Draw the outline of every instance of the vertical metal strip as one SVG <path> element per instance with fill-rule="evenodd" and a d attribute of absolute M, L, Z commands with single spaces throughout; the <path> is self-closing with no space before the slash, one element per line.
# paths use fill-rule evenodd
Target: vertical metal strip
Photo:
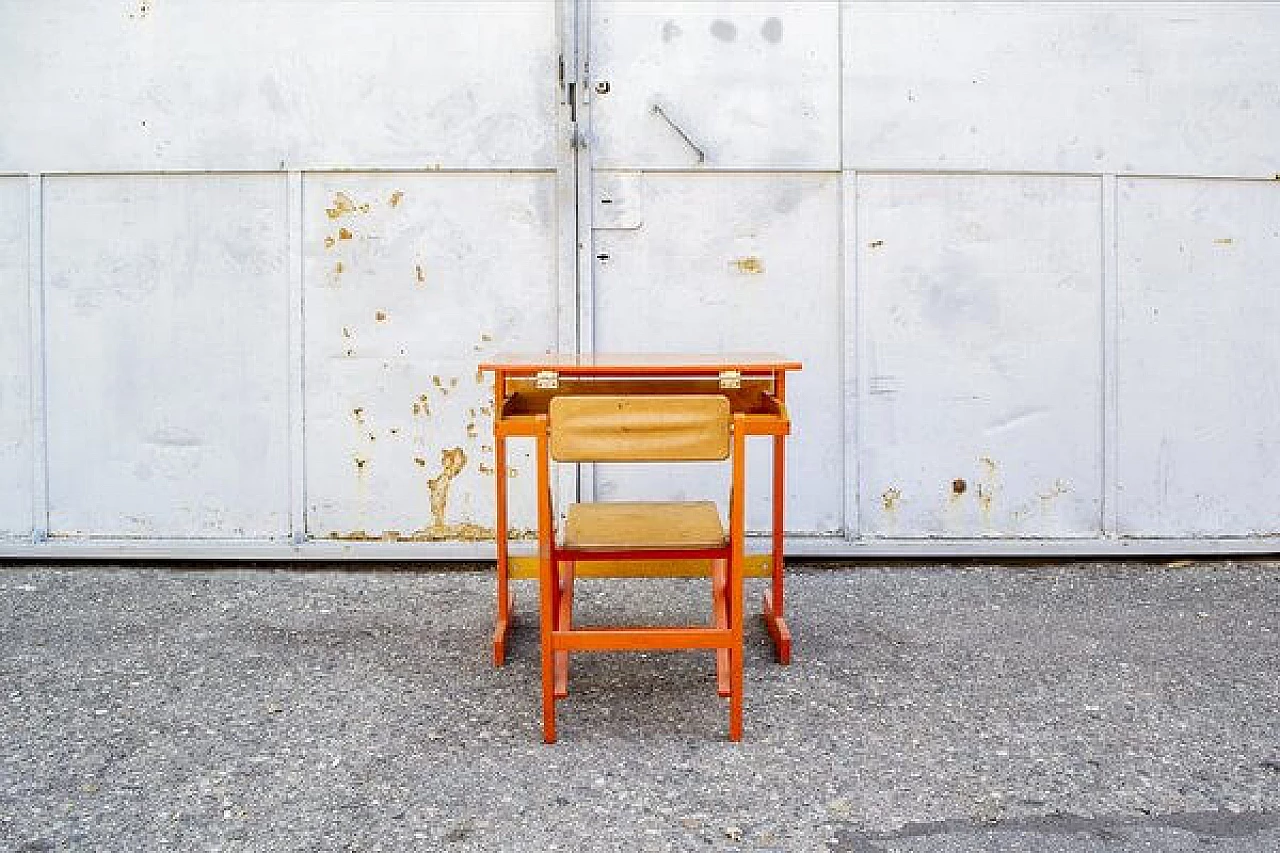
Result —
<path fill-rule="evenodd" d="M 841 248 L 843 286 L 841 290 L 842 393 L 843 457 L 843 523 L 845 540 L 852 541 L 861 537 L 861 520 L 859 502 L 860 457 L 862 432 L 860 428 L 861 406 L 859 373 L 861 362 L 859 347 L 863 337 L 860 327 L 857 225 L 857 171 L 841 172 L 842 229 Z"/>
<path fill-rule="evenodd" d="M 288 171 L 286 183 L 286 216 L 288 277 L 287 340 L 288 387 L 287 391 L 288 455 L 288 501 L 289 535 L 293 544 L 301 544 L 306 538 L 305 390 L 304 305 L 304 175 L 299 171 Z"/>
<path fill-rule="evenodd" d="M 575 58 L 573 80 L 576 100 L 573 157 L 576 170 L 578 283 L 577 302 L 578 314 L 577 337 L 577 353 L 588 354 L 595 352 L 595 315 L 593 249 L 593 223 L 591 125 L 592 99 L 589 93 L 591 78 L 590 61 L 591 0 L 579 0 L 575 5 Z"/>
<path fill-rule="evenodd" d="M 591 73 L 590 34 L 592 19 L 591 0 L 576 0 L 574 7 L 575 52 L 572 79 L 576 84 L 572 89 L 575 99 L 572 155 L 576 178 L 576 247 L 578 276 L 576 297 L 577 317 L 576 353 L 589 356 L 596 351 L 595 332 L 596 307 L 595 298 L 593 217 L 594 211 L 593 186 L 593 160 L 591 122 L 592 99 L 590 95 Z M 594 464 L 580 464 L 578 468 L 576 492 L 579 500 L 594 501 L 596 494 L 596 473 Z M 563 496 L 567 485 L 562 482 L 560 491 Z"/>
<path fill-rule="evenodd" d="M 1101 527 L 1103 538 L 1117 538 L 1118 499 L 1119 495 L 1118 466 L 1119 391 L 1118 382 L 1119 313 L 1120 307 L 1118 271 L 1118 182 L 1115 173 L 1101 176 L 1102 257 L 1103 301 L 1102 358 L 1103 380 L 1102 468 L 1102 490 Z"/>
<path fill-rule="evenodd" d="M 569 101 L 569 83 L 576 79 L 577 56 L 576 41 L 576 0 L 561 0 L 556 5 L 556 23 L 558 35 L 557 91 L 555 139 L 557 219 L 556 248 L 558 285 L 556 295 L 555 315 L 557 322 L 555 349 L 560 354 L 576 350 L 578 331 L 578 256 L 577 173 L 575 159 L 573 109 Z"/>
<path fill-rule="evenodd" d="M 28 299 L 29 321 L 29 388 L 32 458 L 32 542 L 38 544 L 47 541 L 49 534 L 49 495 L 48 462 L 46 337 L 44 291 L 43 175 L 31 173 L 28 177 Z"/>

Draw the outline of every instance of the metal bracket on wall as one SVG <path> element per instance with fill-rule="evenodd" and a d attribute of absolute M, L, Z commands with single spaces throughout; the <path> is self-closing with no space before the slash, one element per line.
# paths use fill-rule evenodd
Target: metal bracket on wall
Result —
<path fill-rule="evenodd" d="M 687 134 L 668 114 L 663 108 L 660 103 L 655 100 L 652 106 L 652 111 L 664 119 L 667 123 L 695 153 L 700 164 L 705 162 L 706 158 L 705 151 L 692 141 L 692 140 Z"/>

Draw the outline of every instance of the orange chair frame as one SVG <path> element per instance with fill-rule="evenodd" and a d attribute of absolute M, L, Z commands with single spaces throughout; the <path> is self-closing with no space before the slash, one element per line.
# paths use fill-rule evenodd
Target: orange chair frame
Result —
<path fill-rule="evenodd" d="M 551 426 L 547 415 L 539 413 L 535 432 L 537 465 L 541 663 L 544 742 L 556 742 L 556 700 L 567 695 L 568 654 L 572 651 L 598 651 L 716 649 L 717 692 L 729 699 L 729 740 L 740 741 L 743 730 L 743 573 L 745 550 L 745 451 L 747 431 L 743 414 L 733 414 L 731 432 L 731 479 L 728 542 L 715 548 L 638 548 L 606 551 L 570 548 L 557 544 L 551 490 L 549 439 Z M 714 627 L 604 627 L 581 629 L 572 628 L 574 565 L 578 561 L 689 559 L 712 559 L 712 591 Z"/>

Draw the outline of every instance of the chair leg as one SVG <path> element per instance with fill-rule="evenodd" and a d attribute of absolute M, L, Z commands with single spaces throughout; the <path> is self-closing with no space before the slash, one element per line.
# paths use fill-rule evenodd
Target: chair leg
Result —
<path fill-rule="evenodd" d="M 729 699 L 730 703 L 729 740 L 734 741 L 741 741 L 743 732 L 743 670 L 742 665 L 743 651 L 740 644 L 729 650 L 731 687 Z"/>
<path fill-rule="evenodd" d="M 711 579 L 714 625 L 718 628 L 727 628 L 729 623 L 727 561 L 719 558 L 712 561 Z M 720 697 L 729 697 L 731 693 L 729 670 L 730 665 L 728 648 L 715 650 L 717 690 Z"/>
<path fill-rule="evenodd" d="M 573 591 L 575 564 L 571 561 L 558 562 L 559 570 L 559 588 L 557 630 L 570 630 L 572 626 Z M 569 652 L 563 650 L 555 653 L 555 675 L 554 694 L 557 699 L 568 696 L 567 684 L 569 664 Z"/>
<path fill-rule="evenodd" d="M 555 658 L 552 641 L 557 619 L 557 594 L 558 583 L 555 577 L 555 559 L 545 559 L 540 570 L 540 629 L 541 651 L 540 659 L 542 688 L 543 734 L 544 742 L 550 744 L 556 741 L 554 680 L 555 676 Z"/>

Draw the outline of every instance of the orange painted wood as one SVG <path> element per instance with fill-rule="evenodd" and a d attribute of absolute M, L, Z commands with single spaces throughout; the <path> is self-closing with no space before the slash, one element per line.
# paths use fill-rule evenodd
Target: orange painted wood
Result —
<path fill-rule="evenodd" d="M 557 628 L 569 631 L 572 627 L 573 592 L 575 568 L 573 562 L 559 562 L 560 593 Z M 568 651 L 556 652 L 554 693 L 557 699 L 568 696 L 568 681 L 569 659 Z"/>
<path fill-rule="evenodd" d="M 537 468 L 537 491 L 539 526 L 539 554 L 540 560 L 539 583 L 541 667 L 543 718 L 543 738 L 545 743 L 554 743 L 556 739 L 554 675 L 554 653 L 552 638 L 558 617 L 556 603 L 559 587 L 552 558 L 553 539 L 549 465 L 540 463 L 547 459 L 546 416 L 540 416 L 543 428 L 536 439 L 536 453 L 540 462 Z"/>
<path fill-rule="evenodd" d="M 663 627 L 594 628 L 577 628 L 570 631 L 555 631 L 552 636 L 553 648 L 586 651 L 671 650 L 729 648 L 735 640 L 732 630 L 708 628 Z"/>
<path fill-rule="evenodd" d="M 730 505 L 730 552 L 727 602 L 730 628 L 734 641 L 729 650 L 730 691 L 729 739 L 736 742 L 742 739 L 743 729 L 743 567 L 745 553 L 745 467 L 746 433 L 744 428 L 745 416 L 735 414 L 732 453 Z"/>
<path fill-rule="evenodd" d="M 495 434 L 494 443 L 495 465 L 495 501 L 496 593 L 497 609 L 493 647 L 493 658 L 495 666 L 502 666 L 505 661 L 507 632 L 511 624 L 511 595 L 509 585 L 509 558 L 506 533 L 508 526 L 508 515 L 506 457 L 505 438 L 496 427 L 504 395 L 504 374 L 500 370 L 495 372 L 493 411 L 495 415 Z"/>
<path fill-rule="evenodd" d="M 667 559 L 613 559 L 611 555 L 593 560 L 580 560 L 575 572 L 575 578 L 699 578 L 712 576 L 711 558 L 698 557 L 690 558 L 683 553 L 679 558 Z M 509 558 L 510 576 L 512 580 L 536 580 L 538 576 L 538 559 L 536 555 L 514 555 Z M 744 565 L 744 578 L 770 578 L 772 574 L 772 559 L 770 554 L 747 554 Z"/>
<path fill-rule="evenodd" d="M 714 560 L 712 564 L 711 573 L 713 612 L 713 621 L 716 628 L 728 628 L 728 591 L 727 560 Z M 716 666 L 717 692 L 722 697 L 728 697 L 730 693 L 729 658 L 728 649 L 716 650 Z"/>
<path fill-rule="evenodd" d="M 775 353 L 759 353 L 691 354 L 617 353 L 567 354 L 500 354 L 490 361 L 479 364 L 480 370 L 530 375 L 543 370 L 553 370 L 563 375 L 623 376 L 628 375 L 677 375 L 691 373 L 714 373 L 725 370 L 759 373 L 801 369 L 801 363 Z"/>
<path fill-rule="evenodd" d="M 790 663 L 791 659 L 792 636 L 784 617 L 775 610 L 773 603 L 772 591 L 765 591 L 763 599 L 763 618 L 774 645 L 776 657 L 779 663 L 785 665 Z"/>

